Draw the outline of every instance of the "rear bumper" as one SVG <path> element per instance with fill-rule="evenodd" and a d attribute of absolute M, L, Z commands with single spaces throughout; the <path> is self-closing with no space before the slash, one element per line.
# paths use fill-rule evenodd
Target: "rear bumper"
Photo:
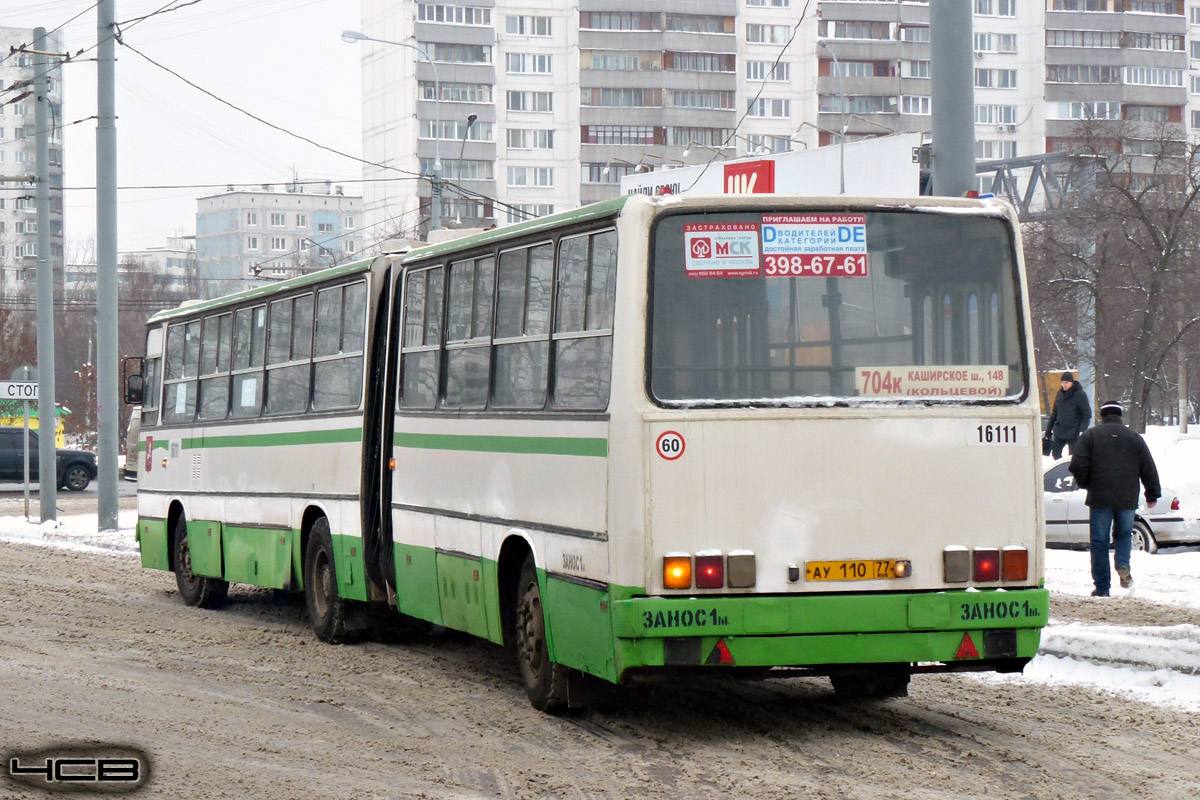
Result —
<path fill-rule="evenodd" d="M 934 662 L 951 669 L 1010 665 L 1014 659 L 1031 659 L 1037 652 L 1041 630 L 1048 622 L 1049 592 L 1044 589 L 767 597 L 673 598 L 647 597 L 615 601 L 612 605 L 618 676 L 633 668 L 670 666 L 821 667 L 853 664 Z"/>

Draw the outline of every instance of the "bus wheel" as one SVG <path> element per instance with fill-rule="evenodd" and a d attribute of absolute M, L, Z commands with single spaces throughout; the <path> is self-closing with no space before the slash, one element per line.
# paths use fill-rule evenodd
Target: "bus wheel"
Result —
<path fill-rule="evenodd" d="M 847 668 L 831 674 L 830 679 L 834 690 L 837 695 L 849 698 L 882 698 L 907 697 L 911 674 L 907 668 L 879 666 L 875 667 Z"/>
<path fill-rule="evenodd" d="M 313 629 L 319 639 L 329 643 L 343 643 L 346 639 L 345 604 L 339 593 L 332 540 L 328 522 L 324 517 L 313 523 L 306 549 L 304 567 L 304 579 L 306 603 Z"/>
<path fill-rule="evenodd" d="M 520 672 L 528 695 L 533 706 L 541 711 L 551 713 L 564 709 L 568 699 L 568 668 L 550 661 L 547 644 L 544 611 L 534 562 L 531 556 L 524 563 L 517 588 L 515 628 L 515 639 Z"/>
<path fill-rule="evenodd" d="M 209 608 L 219 605 L 226 599 L 228 591 L 228 583 L 221 579 L 194 575 L 192 567 L 186 520 L 182 513 L 177 520 L 174 533 L 174 560 L 177 585 L 181 597 L 188 606 Z"/>

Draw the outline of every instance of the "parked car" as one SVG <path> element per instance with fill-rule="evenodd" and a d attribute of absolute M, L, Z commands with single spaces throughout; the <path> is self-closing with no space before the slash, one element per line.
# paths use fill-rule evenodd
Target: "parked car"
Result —
<path fill-rule="evenodd" d="M 1044 498 L 1046 525 L 1046 541 L 1048 545 L 1087 547 L 1090 541 L 1089 510 L 1086 504 L 1086 490 L 1079 488 L 1069 470 L 1070 458 L 1061 458 L 1044 470 Z M 1162 495 L 1154 509 L 1147 509 L 1143 498 L 1135 516 L 1133 536 L 1133 549 L 1155 554 L 1162 545 L 1174 545 L 1200 541 L 1200 507 L 1185 510 L 1179 493 L 1165 484 Z"/>
<path fill-rule="evenodd" d="M 125 446 L 125 462 L 122 476 L 125 480 L 138 481 L 139 460 L 138 452 L 140 435 L 141 406 L 134 406 L 131 410 L 129 423 L 127 430 Z"/>
<path fill-rule="evenodd" d="M 82 492 L 98 474 L 95 454 L 81 450 L 57 449 L 56 454 L 58 487 Z M 0 427 L 0 481 L 22 481 L 24 477 L 24 461 L 23 428 Z M 30 481 L 36 481 L 39 469 L 39 439 L 37 431 L 29 431 Z"/>

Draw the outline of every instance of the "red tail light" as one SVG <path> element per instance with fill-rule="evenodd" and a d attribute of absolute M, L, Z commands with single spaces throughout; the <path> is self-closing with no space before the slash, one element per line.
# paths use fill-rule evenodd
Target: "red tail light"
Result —
<path fill-rule="evenodd" d="M 994 548 L 976 548 L 973 552 L 973 580 L 978 583 L 995 582 L 1000 579 L 1000 552 Z"/>
<path fill-rule="evenodd" d="M 1181 505 L 1178 497 L 1174 497 L 1170 505 L 1170 509 L 1173 511 L 1178 511 Z"/>
<path fill-rule="evenodd" d="M 724 557 L 720 554 L 698 554 L 695 558 L 695 583 L 697 588 L 723 588 L 725 583 L 724 568 Z"/>

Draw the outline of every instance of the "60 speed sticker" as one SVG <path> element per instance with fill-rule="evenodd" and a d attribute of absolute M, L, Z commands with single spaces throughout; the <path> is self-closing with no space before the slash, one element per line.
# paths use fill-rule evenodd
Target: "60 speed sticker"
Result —
<path fill-rule="evenodd" d="M 659 456 L 666 460 L 671 461 L 680 458 L 683 454 L 686 446 L 683 436 L 677 432 L 673 431 L 667 431 L 659 435 L 656 442 L 656 449 Z"/>

